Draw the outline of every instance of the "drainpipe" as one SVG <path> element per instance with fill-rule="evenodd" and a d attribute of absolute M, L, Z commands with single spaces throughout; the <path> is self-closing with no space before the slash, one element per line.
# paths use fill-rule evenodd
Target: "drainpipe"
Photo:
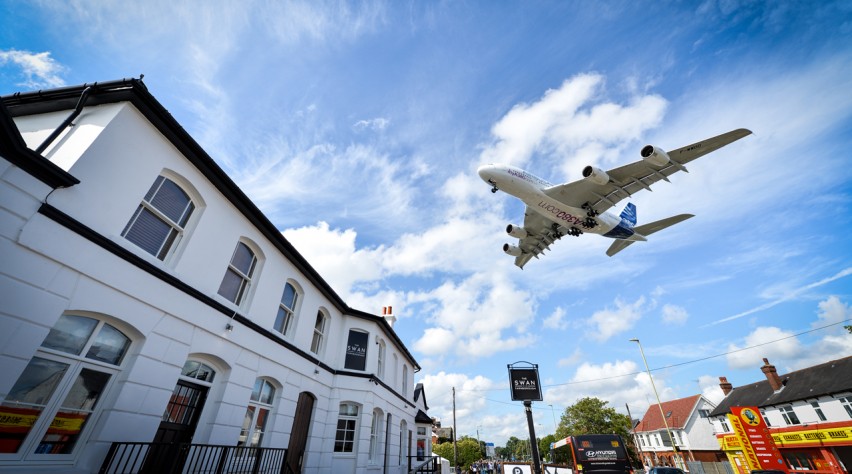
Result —
<path fill-rule="evenodd" d="M 87 86 L 83 91 L 74 111 L 64 120 L 60 126 L 51 133 L 51 135 L 34 151 L 40 155 L 71 123 L 81 112 L 87 98 L 91 90 L 91 86 Z"/>

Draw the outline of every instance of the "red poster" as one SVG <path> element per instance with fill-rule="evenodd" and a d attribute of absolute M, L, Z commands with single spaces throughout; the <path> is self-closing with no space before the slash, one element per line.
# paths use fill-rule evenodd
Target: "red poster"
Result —
<path fill-rule="evenodd" d="M 760 463 L 762 469 L 776 469 L 788 471 L 787 467 L 777 447 L 776 447 L 767 427 L 757 407 L 731 407 L 731 414 L 741 420 L 748 441 L 751 445 Z"/>

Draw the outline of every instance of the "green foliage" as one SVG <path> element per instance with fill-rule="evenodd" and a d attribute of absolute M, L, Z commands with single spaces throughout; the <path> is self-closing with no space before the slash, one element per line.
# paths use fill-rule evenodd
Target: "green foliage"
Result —
<path fill-rule="evenodd" d="M 556 431 L 556 438 L 561 439 L 566 437 L 587 434 L 615 434 L 620 435 L 627 445 L 629 456 L 636 463 L 638 459 L 630 432 L 632 424 L 628 416 L 617 412 L 614 408 L 607 406 L 608 402 L 594 397 L 586 397 L 579 400 L 573 405 L 566 408 L 560 419 L 559 425 Z M 561 462 L 557 456 L 557 462 Z"/>
<path fill-rule="evenodd" d="M 457 460 L 460 470 L 468 470 L 472 463 L 482 458 L 481 451 L 481 446 L 475 438 L 463 437 L 457 441 L 458 456 Z M 433 452 L 438 455 L 448 460 L 452 463 L 454 460 L 454 449 L 452 441 L 433 445 Z"/>
<path fill-rule="evenodd" d="M 555 435 L 549 434 L 544 437 L 539 439 L 538 448 L 539 446 L 539 453 L 542 458 L 551 461 L 550 456 L 550 445 L 558 439 Z"/>

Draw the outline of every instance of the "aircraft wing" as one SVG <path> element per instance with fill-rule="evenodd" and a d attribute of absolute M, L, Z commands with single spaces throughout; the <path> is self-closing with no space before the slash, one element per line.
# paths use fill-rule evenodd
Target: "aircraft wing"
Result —
<path fill-rule="evenodd" d="M 662 166 L 654 166 L 643 159 L 605 172 L 610 178 L 608 183 L 603 185 L 597 184 L 588 179 L 582 179 L 569 183 L 557 185 L 544 190 L 545 194 L 565 204 L 578 208 L 588 202 L 596 212 L 601 213 L 637 192 L 646 189 L 650 190 L 651 185 L 660 180 L 668 181 L 669 176 L 681 170 L 687 171 L 684 165 L 700 157 L 723 147 L 752 133 L 746 129 L 738 129 L 667 152 L 670 162 Z"/>
<path fill-rule="evenodd" d="M 545 250 L 549 250 L 549 246 L 562 236 L 552 229 L 553 223 L 536 212 L 526 207 L 523 228 L 528 233 L 526 237 L 519 239 L 518 247 L 524 252 L 515 258 L 515 265 L 521 268 L 533 257 L 537 258 Z"/>

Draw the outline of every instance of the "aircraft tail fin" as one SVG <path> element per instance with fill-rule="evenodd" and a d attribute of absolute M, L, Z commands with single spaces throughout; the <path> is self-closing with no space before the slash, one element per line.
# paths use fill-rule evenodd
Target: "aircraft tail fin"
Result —
<path fill-rule="evenodd" d="M 629 223 L 632 228 L 637 222 L 637 213 L 636 206 L 632 203 L 628 203 L 623 210 L 620 215 L 621 218 Z"/>
<path fill-rule="evenodd" d="M 647 236 L 695 216 L 691 214 L 681 214 L 663 219 L 634 228 L 635 233 L 642 237 Z M 616 240 L 609 248 L 606 252 L 607 256 L 612 256 L 619 252 L 634 242 L 636 240 Z M 627 212 L 627 206 L 621 216 L 624 217 L 624 213 Z M 635 205 L 633 211 L 635 217 Z M 628 204 L 630 207 L 632 204 Z"/>

